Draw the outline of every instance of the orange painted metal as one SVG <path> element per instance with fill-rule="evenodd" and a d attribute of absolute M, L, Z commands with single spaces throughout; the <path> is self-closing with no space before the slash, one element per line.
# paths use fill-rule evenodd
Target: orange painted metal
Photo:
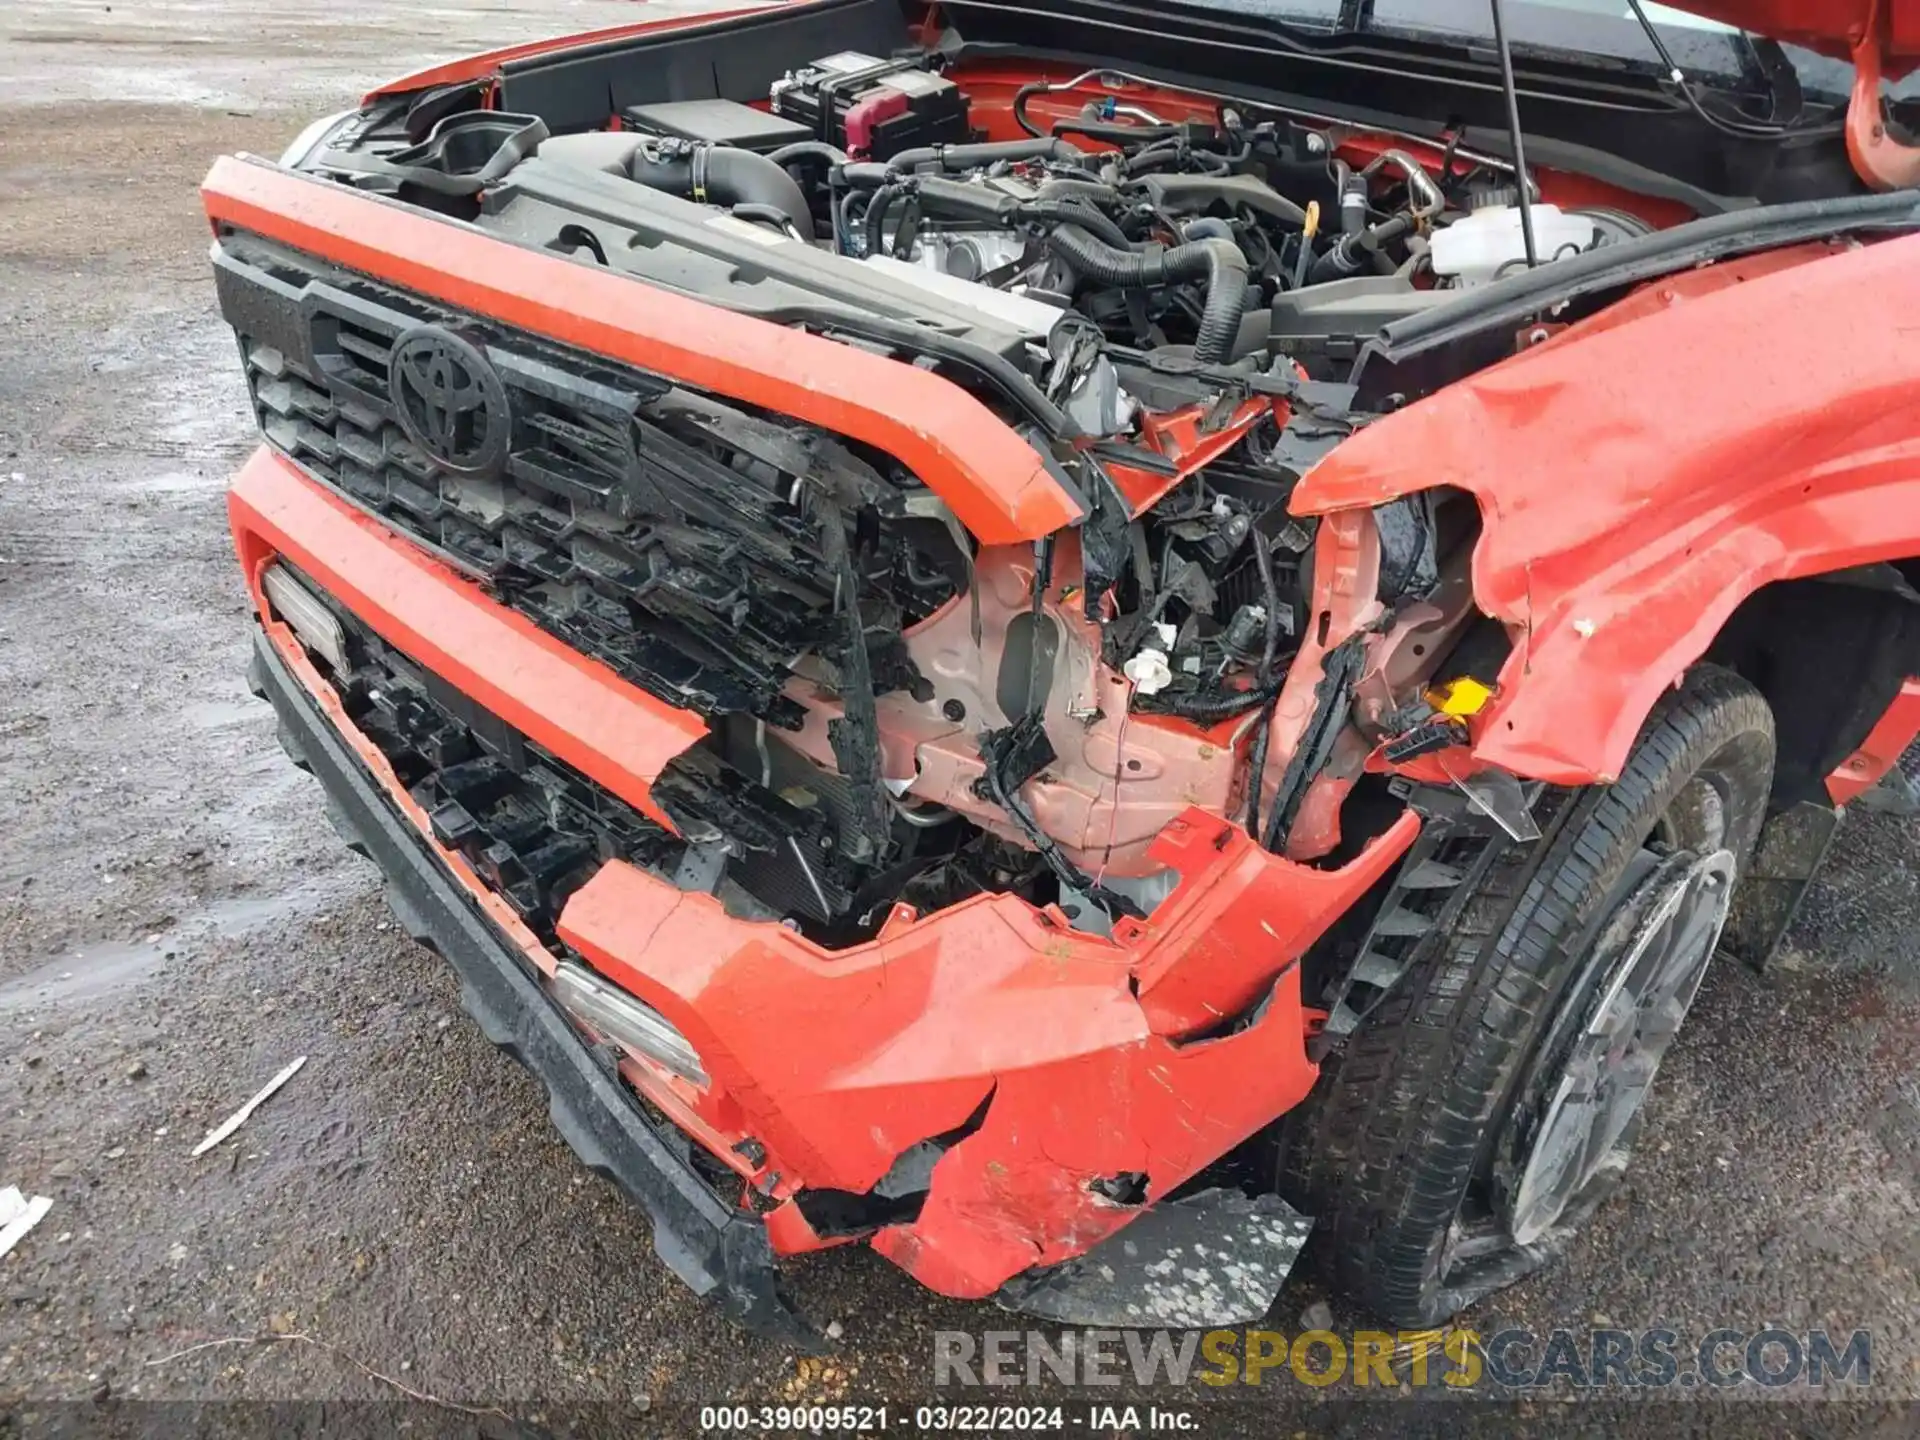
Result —
<path fill-rule="evenodd" d="M 1861 746 L 1827 781 L 1828 794 L 1836 805 L 1850 804 L 1872 789 L 1899 764 L 1902 757 L 1920 735 L 1920 678 L 1909 681 Z"/>
<path fill-rule="evenodd" d="M 1176 871 L 1217 877 L 1207 887 L 1189 886 L 1176 897 L 1185 903 L 1177 911 L 1169 904 L 1156 928 L 1163 942 L 1134 964 L 1138 998 L 1158 1033 L 1181 1034 L 1205 1031 L 1255 1002 L 1271 982 L 1271 954 L 1299 956 L 1363 893 L 1394 867 L 1418 835 L 1420 820 L 1410 810 L 1347 866 L 1326 871 L 1290 862 L 1276 863 L 1236 830 L 1231 863 L 1223 852 L 1206 853 L 1221 840 L 1218 829 L 1187 824 L 1162 836 L 1155 855 Z M 1141 931 L 1133 921 L 1119 931 L 1123 942 Z"/>
<path fill-rule="evenodd" d="M 1341 446 L 1307 477 L 1293 501 L 1298 514 L 1347 512 L 1441 485 L 1475 494 L 1485 523 L 1473 564 L 1476 603 L 1519 635 L 1495 703 L 1474 722 L 1479 760 L 1560 784 L 1604 782 L 1619 774 L 1640 725 L 1661 692 L 1700 656 L 1739 603 L 1766 583 L 1920 554 L 1920 345 L 1889 319 L 1920 308 L 1920 238 L 1895 238 L 1767 273 L 1646 312 L 1628 323 L 1581 326 L 1383 419 Z"/>
<path fill-rule="evenodd" d="M 1880 10 L 1879 24 L 1884 27 L 1890 76 L 1905 74 L 1920 57 L 1920 0 L 1681 0 L 1678 8 L 1787 43 L 1805 46 L 1838 59 L 1847 59 L 1862 34 L 1874 26 L 1873 11 Z"/>
<path fill-rule="evenodd" d="M 469 312 L 802 420 L 876 446 L 912 469 L 984 544 L 1030 543 L 1082 519 L 1083 505 L 1054 479 L 1035 450 L 966 391 L 922 369 L 644 285 L 605 270 L 516 246 L 462 224 L 258 162 L 227 157 L 216 162 L 201 191 L 213 223 L 243 229 Z"/>
<path fill-rule="evenodd" d="M 1920 185 L 1920 147 L 1896 140 L 1888 130 L 1882 95 L 1882 82 L 1892 48 L 1893 0 L 1869 0 L 1869 13 L 1853 46 L 1854 79 L 1846 120 L 1846 139 L 1849 157 L 1857 174 L 1876 190 L 1889 191 Z"/>
<path fill-rule="evenodd" d="M 1601 333 L 1775 273 L 1841 254 L 1853 247 L 1851 241 L 1815 241 L 1737 257 L 1646 283 L 1624 298 L 1582 321 L 1578 326 L 1528 327 L 1551 329 L 1552 333 L 1532 347 L 1579 342 Z"/>
<path fill-rule="evenodd" d="M 568 901 L 559 933 L 604 976 L 661 1010 L 697 1046 L 713 1083 L 700 1089 L 639 1061 L 624 1062 L 626 1077 L 685 1131 L 774 1202 L 769 1231 L 782 1254 L 842 1243 L 814 1233 L 791 1201 L 801 1189 L 869 1190 L 913 1144 L 962 1128 L 991 1096 L 982 1126 L 940 1160 L 920 1219 L 878 1233 L 871 1243 L 931 1287 L 959 1298 L 987 1296 L 1015 1274 L 1077 1255 L 1141 1213 L 1090 1189 L 1095 1179 L 1141 1172 L 1153 1197 L 1166 1194 L 1303 1099 L 1318 1073 L 1306 1056 L 1298 963 L 1308 947 L 1397 861 L 1418 828 L 1410 815 L 1345 868 L 1321 870 L 1263 853 L 1230 821 L 1192 809 L 1165 829 L 1151 856 L 1183 878 L 1154 921 L 1127 923 L 1111 941 L 1071 931 L 1064 916 L 1010 896 L 985 896 L 925 918 L 902 906 L 871 945 L 832 953 L 779 926 L 730 919 L 717 902 L 615 861 Z M 276 558 L 291 562 L 404 653 L 624 798 L 642 806 L 657 769 L 704 733 L 697 719 L 661 705 L 497 605 L 464 579 L 263 450 L 234 479 L 228 510 L 256 606 L 267 614 L 259 577 Z M 276 646 L 400 811 L 504 934 L 549 974 L 554 959 L 458 856 L 434 844 L 427 820 L 283 625 L 267 622 Z M 1189 1041 L 1266 998 L 1258 1018 L 1220 1039 Z"/>
<path fill-rule="evenodd" d="M 767 1148 L 770 1168 L 809 1187 L 867 1193 L 912 1145 L 961 1128 L 986 1104 L 985 1123 L 940 1161 L 920 1220 L 881 1232 L 872 1243 L 934 1289 L 960 1297 L 985 1297 L 1016 1273 L 1078 1254 L 1138 1214 L 1091 1191 L 1091 1181 L 1137 1171 L 1159 1197 L 1296 1104 L 1314 1083 L 1299 995 L 1298 957 L 1401 853 L 1418 825 L 1411 817 L 1346 870 L 1318 871 L 1263 854 L 1230 822 L 1193 810 L 1162 834 L 1154 858 L 1184 876 L 1164 910 L 1170 922 L 1131 924 L 1112 942 L 1071 931 L 1062 916 L 1008 896 L 983 896 L 922 920 L 902 912 L 875 943 L 836 954 L 779 927 L 730 920 L 711 896 L 687 894 L 619 862 L 605 868 L 568 903 L 560 934 L 605 976 L 663 1012 L 698 1048 L 715 1088 L 739 1107 L 741 1127 Z M 1270 993 L 1269 1007 L 1246 1028 L 1219 1039 L 1182 1045 L 1178 1035 L 1211 1028 Z M 786 1249 L 811 1248 L 805 1227 L 789 1216 L 776 1227 Z"/>

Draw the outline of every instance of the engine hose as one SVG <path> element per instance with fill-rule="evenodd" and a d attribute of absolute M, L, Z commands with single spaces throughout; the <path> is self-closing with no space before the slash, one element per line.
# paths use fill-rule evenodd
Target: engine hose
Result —
<path fill-rule="evenodd" d="M 1216 152 L 1197 150 L 1183 138 L 1152 144 L 1126 157 L 1123 168 L 1129 177 L 1136 178 L 1172 168 L 1194 178 L 1209 179 L 1225 178 L 1232 174 L 1232 163 L 1229 158 Z"/>
<path fill-rule="evenodd" d="M 792 234 L 789 216 L 778 207 L 754 202 L 742 202 L 731 207 L 731 213 L 736 219 L 768 225 L 783 234 Z M 807 237 L 804 231 L 796 237 L 805 240 Z"/>
<path fill-rule="evenodd" d="M 1194 358 L 1203 365 L 1228 362 L 1239 337 L 1246 301 L 1249 265 L 1244 253 L 1233 243 L 1216 239 L 1199 240 L 1156 253 L 1116 249 L 1075 224 L 1062 224 L 1047 237 L 1050 248 L 1078 277 L 1096 284 L 1127 289 L 1153 288 L 1173 283 L 1205 282 L 1206 297 Z"/>
<path fill-rule="evenodd" d="M 1054 201 L 1042 199 L 1020 205 L 1015 212 L 1016 219 L 1031 223 L 1079 226 L 1107 245 L 1124 252 L 1131 251 L 1132 243 L 1115 221 L 1089 204 L 1071 200 Z"/>
<path fill-rule="evenodd" d="M 1096 180 L 1056 177 L 1043 182 L 1038 189 L 1036 198 L 1042 201 L 1075 200 L 1099 206 L 1117 206 L 1124 203 L 1124 198 L 1115 187 Z"/>
<path fill-rule="evenodd" d="M 688 151 L 671 152 L 643 146 L 627 164 L 630 177 L 645 186 L 705 203 L 727 206 L 744 203 L 772 206 L 785 214 L 804 237 L 814 234 L 813 211 L 795 178 L 768 157 L 749 151 L 725 147 L 701 146 Z"/>
<path fill-rule="evenodd" d="M 867 256 L 882 256 L 888 253 L 885 244 L 885 225 L 888 213 L 896 202 L 912 193 L 910 185 L 893 184 L 882 187 L 873 197 L 865 212 L 864 225 Z"/>
<path fill-rule="evenodd" d="M 1077 135 L 1124 149 L 1131 143 L 1153 144 L 1179 139 L 1183 127 L 1171 125 L 1138 125 L 1082 119 L 1064 119 L 1055 122 L 1051 130 L 1055 136 Z"/>
<path fill-rule="evenodd" d="M 770 152 L 766 158 L 783 168 L 804 160 L 816 160 L 832 166 L 846 165 L 851 157 L 839 148 L 820 141 L 802 141 L 785 146 Z"/>
<path fill-rule="evenodd" d="M 1041 82 L 1026 85 L 1017 90 L 1012 101 L 1012 113 L 1016 122 L 1028 135 L 1038 138 L 1045 138 L 1044 134 L 1026 113 L 1026 106 L 1030 99 L 1038 95 L 1052 93 L 1055 87 L 1049 83 Z"/>
<path fill-rule="evenodd" d="M 1309 283 L 1320 283 L 1347 278 L 1371 267 L 1386 245 L 1413 232 L 1416 224 L 1412 217 L 1402 213 L 1353 235 L 1344 236 L 1314 262 L 1307 276 Z"/>
<path fill-rule="evenodd" d="M 850 190 L 870 193 L 897 179 L 883 162 L 851 161 L 843 166 L 838 167 L 835 173 L 839 181 Z"/>
<path fill-rule="evenodd" d="M 957 173 L 986 168 L 997 164 L 1026 162 L 1039 160 L 1071 163 L 1085 159 L 1085 152 L 1065 140 L 1055 137 L 1038 137 L 1031 140 L 925 147 L 902 151 L 885 163 L 888 173 L 901 174 L 937 163 L 944 171 Z"/>
<path fill-rule="evenodd" d="M 1125 167 L 1127 175 L 1135 177 L 1166 168 L 1177 168 L 1183 164 L 1187 154 L 1182 147 L 1175 145 L 1153 145 L 1126 158 Z"/>
<path fill-rule="evenodd" d="M 836 189 L 831 196 L 830 206 L 835 253 L 844 256 L 852 254 L 851 237 L 847 224 L 848 192 Z"/>

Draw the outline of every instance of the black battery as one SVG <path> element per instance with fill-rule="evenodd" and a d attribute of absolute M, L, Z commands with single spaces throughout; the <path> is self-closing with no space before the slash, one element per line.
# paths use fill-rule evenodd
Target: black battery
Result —
<path fill-rule="evenodd" d="M 771 95 L 773 114 L 807 126 L 813 136 L 860 158 L 884 161 L 905 150 L 929 146 L 968 143 L 973 137 L 966 98 L 955 83 L 926 69 L 923 59 L 884 60 L 856 52 L 844 52 L 815 62 L 775 83 Z"/>

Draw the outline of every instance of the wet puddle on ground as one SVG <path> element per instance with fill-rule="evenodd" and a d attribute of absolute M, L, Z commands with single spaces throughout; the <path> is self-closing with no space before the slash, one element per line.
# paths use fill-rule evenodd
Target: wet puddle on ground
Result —
<path fill-rule="evenodd" d="M 112 941 L 85 945 L 0 987 L 0 1016 L 84 1004 L 149 981 L 174 955 L 214 939 L 237 940 L 266 930 L 279 923 L 318 914 L 347 897 L 350 882 L 307 883 L 279 895 L 238 897 L 201 907 L 164 932 L 131 942 Z"/>

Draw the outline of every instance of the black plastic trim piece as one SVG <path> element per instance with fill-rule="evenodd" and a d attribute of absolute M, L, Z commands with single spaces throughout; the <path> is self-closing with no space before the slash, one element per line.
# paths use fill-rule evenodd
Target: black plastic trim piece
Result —
<path fill-rule="evenodd" d="M 1825 868 L 1831 849 L 1846 819 L 1846 810 L 1811 801 L 1771 814 L 1762 829 L 1753 856 L 1741 876 L 1722 941 L 1723 947 L 1760 974 L 1766 972 L 1812 887 Z"/>
<path fill-rule="evenodd" d="M 321 781 L 337 828 L 386 875 L 393 909 L 409 933 L 451 963 L 461 977 L 463 1003 L 491 1042 L 519 1061 L 547 1087 L 552 1122 L 586 1167 L 614 1183 L 651 1216 L 656 1254 L 681 1280 L 749 1332 L 814 1354 L 827 1348 L 823 1338 L 780 1295 L 775 1259 L 764 1224 L 731 1207 L 713 1192 L 586 1043 L 522 963 L 389 801 L 272 647 L 264 632 L 256 632 L 249 676 L 254 692 L 274 704 L 282 743 L 293 760 Z"/>

